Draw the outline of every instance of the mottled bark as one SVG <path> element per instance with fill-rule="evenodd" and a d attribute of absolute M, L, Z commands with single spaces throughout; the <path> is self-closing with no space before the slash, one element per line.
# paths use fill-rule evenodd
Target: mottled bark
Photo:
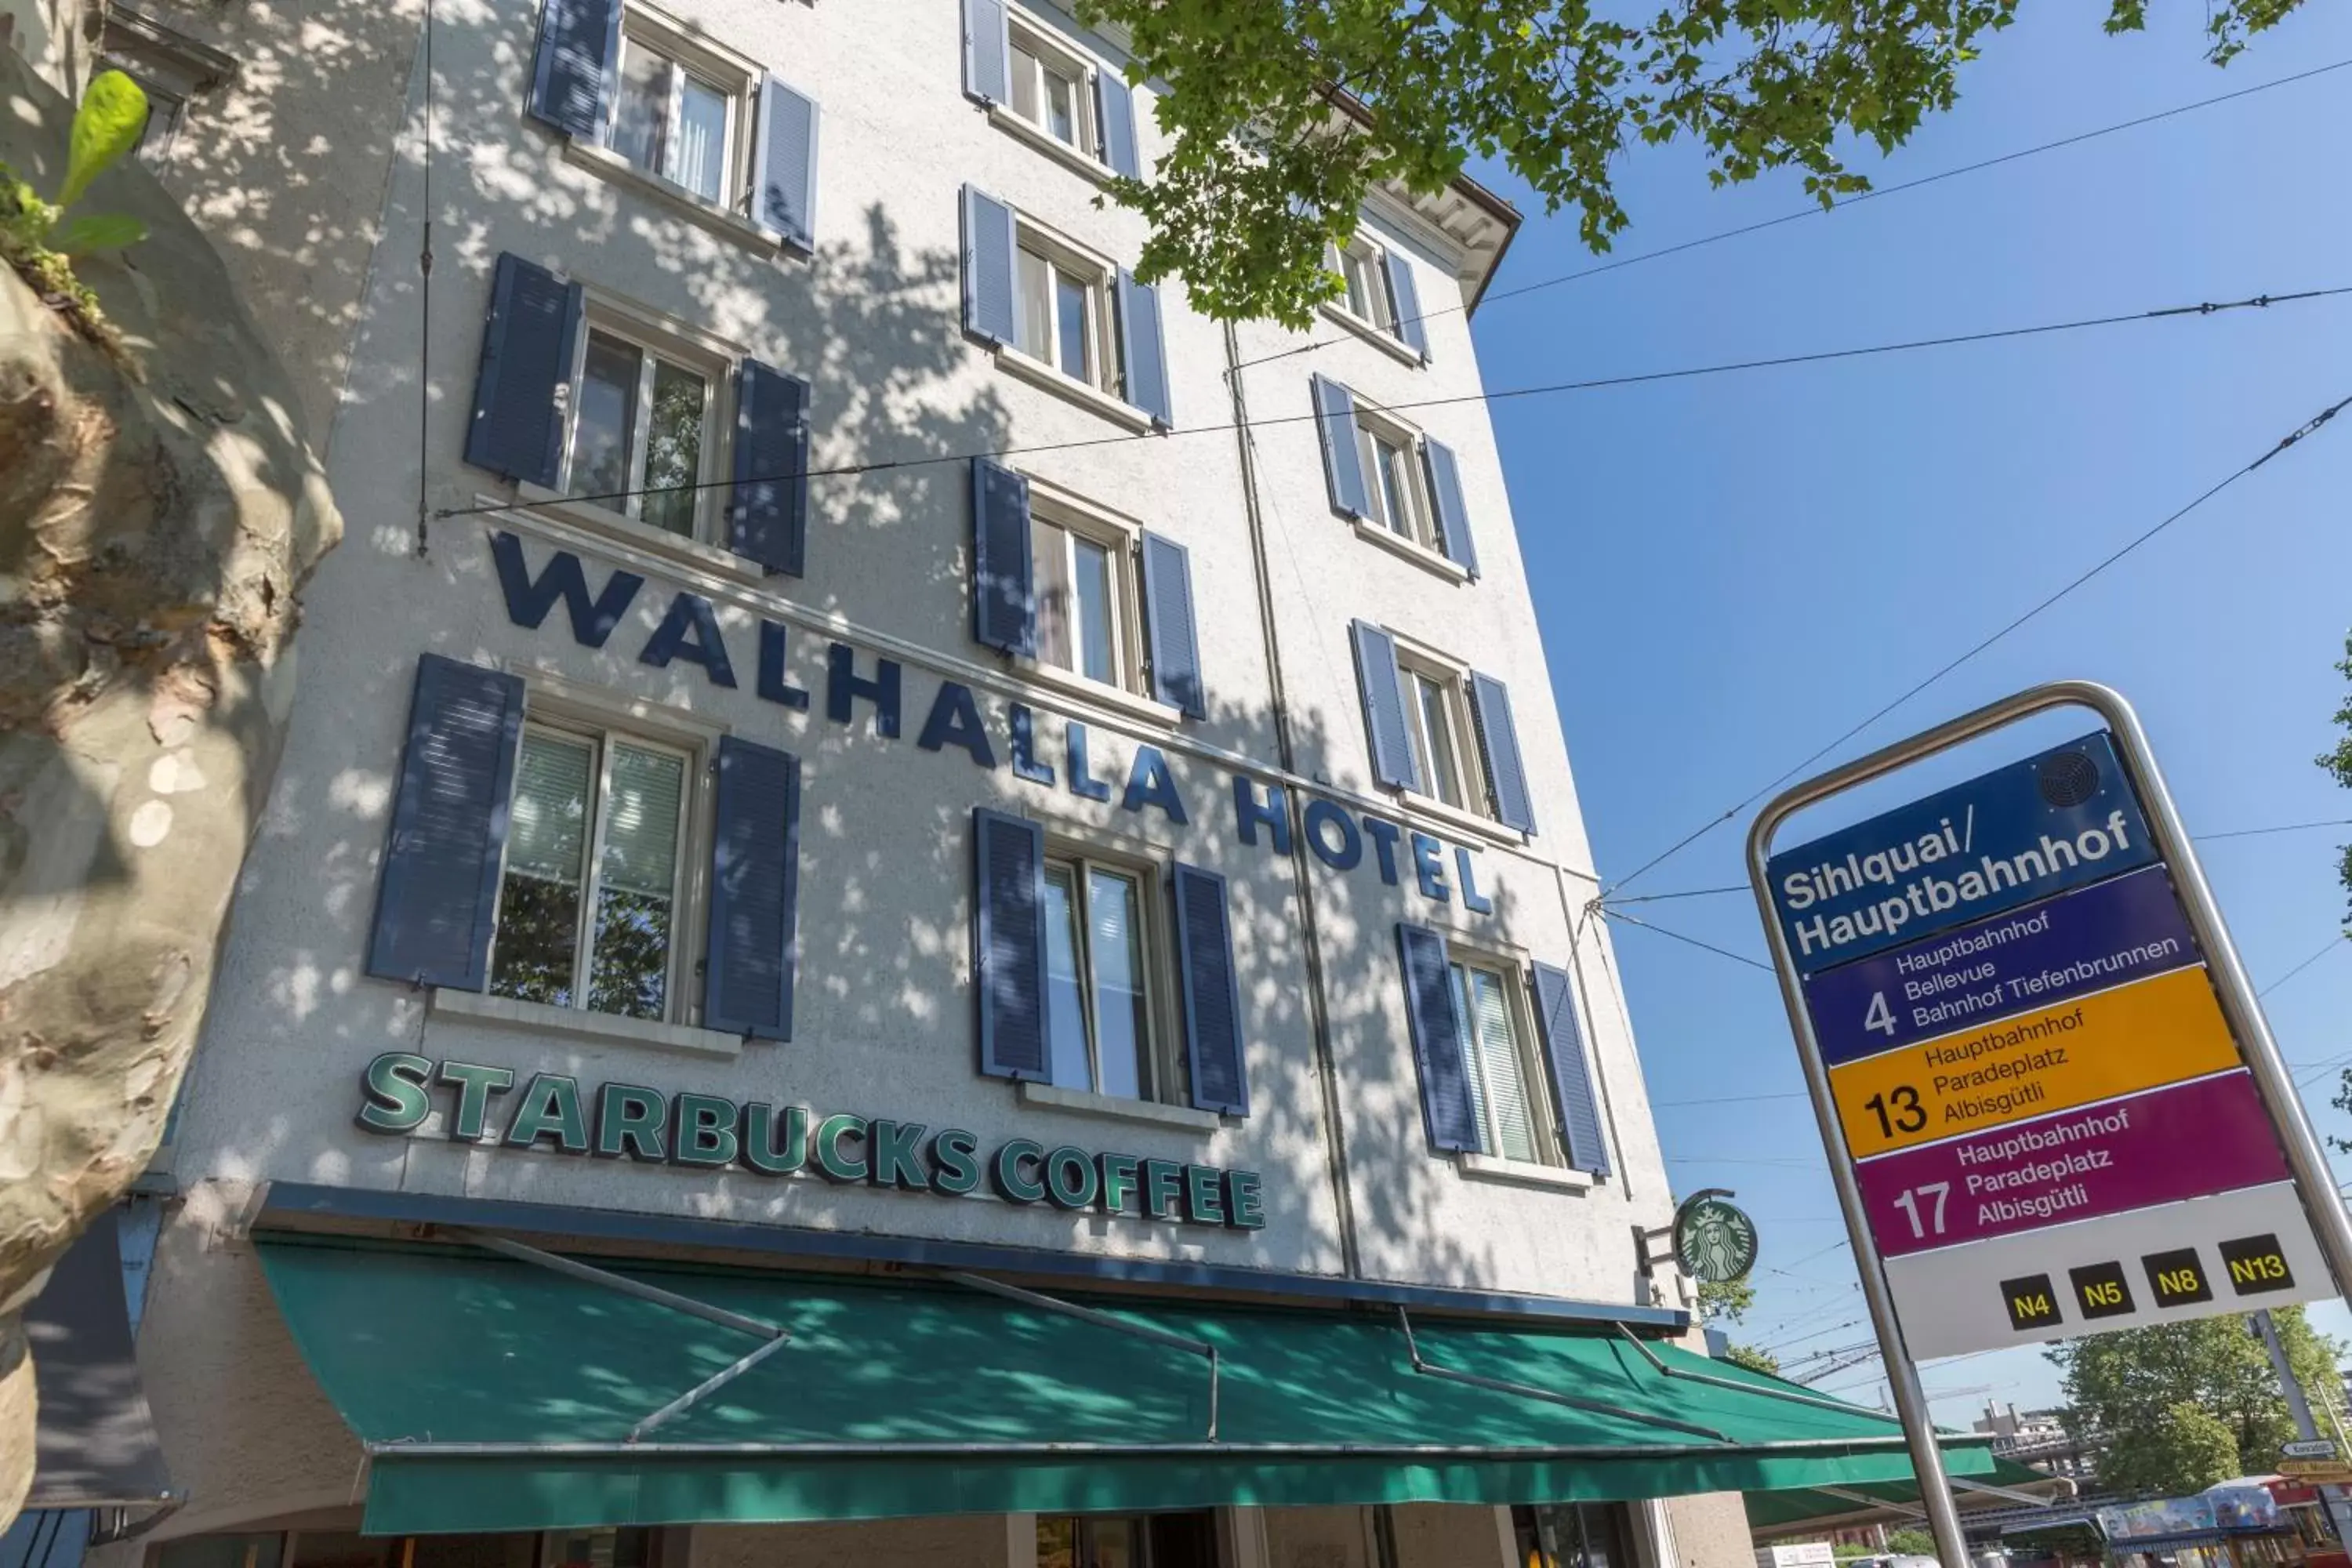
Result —
<path fill-rule="evenodd" d="M 31 1468 L 32 1405 L 8 1352 L 22 1343 L 16 1310 L 87 1220 L 117 1198 L 154 1152 L 203 1016 L 234 880 L 278 762 L 289 708 L 299 590 L 341 529 L 292 387 L 208 243 L 144 169 L 130 163 L 100 179 L 83 206 L 140 216 L 151 237 L 123 255 L 78 265 L 130 347 L 120 361 L 73 333 L 19 279 L 0 267 L 0 1521 L 20 1507 Z M 72 106 L 0 49 L 0 156 L 44 191 L 55 188 Z"/>

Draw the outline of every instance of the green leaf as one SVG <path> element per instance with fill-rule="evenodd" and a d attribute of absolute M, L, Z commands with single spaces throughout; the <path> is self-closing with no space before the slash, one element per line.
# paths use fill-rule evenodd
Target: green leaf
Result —
<path fill-rule="evenodd" d="M 77 201 L 95 177 L 137 145 L 145 126 L 149 110 L 146 95 L 133 79 L 117 69 L 101 72 L 89 86 L 71 126 L 68 172 L 56 205 L 67 208 Z"/>
<path fill-rule="evenodd" d="M 139 218 L 124 215 L 89 215 L 72 219 L 55 234 L 53 247 L 69 255 L 82 255 L 96 251 L 123 248 L 145 239 L 148 228 Z"/>

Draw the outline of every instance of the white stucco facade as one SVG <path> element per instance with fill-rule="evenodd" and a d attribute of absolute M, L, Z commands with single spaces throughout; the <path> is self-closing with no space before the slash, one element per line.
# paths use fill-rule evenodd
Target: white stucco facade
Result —
<path fill-rule="evenodd" d="M 1227 329 L 1191 310 L 1177 279 L 1158 286 L 1166 421 L 969 331 L 967 185 L 1007 205 L 1066 262 L 1132 266 L 1142 220 L 1103 200 L 1101 162 L 968 93 L 964 19 L 950 0 L 875 5 L 682 0 L 626 16 L 710 77 L 744 73 L 725 136 L 730 189 L 752 184 L 761 71 L 816 104 L 807 245 L 783 242 L 731 204 L 701 202 L 532 116 L 540 6 L 492 0 L 439 6 L 428 79 L 410 14 L 252 21 L 254 37 L 318 29 L 362 59 L 407 69 L 404 128 L 390 70 L 358 72 L 340 141 L 332 91 L 292 68 L 267 145 L 321 144 L 309 194 L 240 239 L 196 104 L 178 177 L 213 204 L 225 249 L 284 310 L 306 399 L 333 410 L 327 464 L 349 534 L 308 590 L 293 737 L 243 876 L 207 1026 L 158 1175 L 174 1193 L 148 1296 L 141 1363 L 186 1506 L 153 1543 L 352 1507 L 365 1488 L 359 1453 L 274 1317 L 247 1237 L 274 1190 L 342 1193 L 631 1217 L 641 1241 L 667 1219 L 1225 1268 L 1640 1313 L 1684 1307 L 1671 1268 L 1648 1276 L 1635 1246 L 1674 1206 L 1605 931 L 1584 910 L 1598 889 L 1465 312 L 1517 220 L 1484 193 L 1376 197 L 1362 232 L 1418 286 L 1426 360 L 1378 323 Z M 422 657 L 513 677 L 526 720 L 652 742 L 686 760 L 668 983 L 656 1020 L 371 973 Z M 754 1171 L 506 1144 L 525 1086 L 542 1074 L 596 1088 L 616 1083 L 783 1108 L 968 1131 L 982 1162 L 1017 1140 L 1255 1175 L 1263 1225 L 1202 1223 L 1011 1198 Z M 504 254 L 583 286 L 587 324 L 711 366 L 698 542 L 467 461 L 494 279 Z M 976 987 L 975 809 L 1039 823 L 1050 853 L 1098 858 L 1145 890 L 1137 945 L 1163 1084 L 1142 1098 L 1022 1081 L 983 1069 Z M 973 457 L 1025 476 L 1034 510 L 1117 542 L 1154 534 L 1186 552 L 1202 712 L 1160 701 L 1160 647 L 1132 561 L 1114 552 L 1126 668 L 1109 687 L 975 639 Z M 788 753 L 800 767 L 789 1039 L 710 1029 L 702 966 L 718 807 L 710 766 L 727 737 Z M 1434 1148 L 1398 925 L 1436 931 L 1452 955 L 1502 977 L 1539 1156 Z M 1313 393 L 1316 375 L 1346 386 L 1409 453 L 1426 437 L 1452 453 L 1477 569 L 1337 511 Z M 734 367 L 748 358 L 807 383 L 809 471 L 802 571 L 777 575 L 726 548 Z M 1377 1552 L 1349 1509 L 1227 1519 L 1227 1557 L 1286 1564 L 1513 1561 L 1508 1510 L 1405 1508 Z M 694 1562 L 1024 1561 L 1021 1522 L 993 1517 L 694 1532 Z M 1196 1007 L 1167 899 L 1178 866 L 1223 877 L 1247 1115 L 1199 1109 L 1183 1083 Z M 1380 783 L 1353 623 L 1384 628 L 1413 668 L 1454 682 L 1458 805 Z M 1562 1140 L 1532 974 L 1562 971 L 1601 1147 Z M 1489 731 L 1472 716 L 1471 671 L 1504 686 L 1535 831 L 1507 826 Z M 557 601 L 530 626 L 520 603 L 571 561 L 593 596 L 624 573 L 643 580 L 599 639 Z M 397 1130 L 362 1124 L 371 1063 L 414 1057 L 430 1113 Z M 1067 59 L 1116 77 L 1118 50 L 1043 4 L 1013 14 Z M 467 1139 L 444 1062 L 510 1073 Z M 829 714 L 834 658 L 863 682 L 898 672 L 896 733 L 868 694 Z M 663 625 L 690 601 L 712 624 L 656 663 Z M 1134 131 L 1146 168 L 1160 142 L 1148 87 L 1134 90 Z M 197 8 L 189 28 L 234 53 L 239 24 Z M 1236 805 L 1278 792 L 1290 845 Z M 428 312 L 415 261 L 428 214 L 435 248 Z M 964 691 L 980 722 L 936 742 Z M 561 402 L 567 448 L 582 394 L 576 368 Z M 1324 802 L 1324 851 L 1308 846 L 1307 804 Z M 1416 469 L 1424 537 L 1441 501 Z M 334 216 L 296 243 L 297 208 Z"/>

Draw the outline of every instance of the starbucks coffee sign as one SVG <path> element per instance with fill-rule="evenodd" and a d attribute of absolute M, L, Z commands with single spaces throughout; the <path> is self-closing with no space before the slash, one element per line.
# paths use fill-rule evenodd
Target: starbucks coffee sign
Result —
<path fill-rule="evenodd" d="M 1004 1202 L 1246 1231 L 1264 1228 L 1261 1179 L 1256 1173 L 1013 1139 L 985 1152 L 969 1131 L 842 1113 L 819 1116 L 806 1108 L 613 1082 L 588 1087 L 568 1074 L 537 1073 L 516 1093 L 517 1075 L 511 1068 L 390 1051 L 375 1058 L 364 1070 L 358 1126 L 381 1135 L 418 1136 L 440 1100 L 449 1139 L 520 1152 L 598 1157 L 710 1171 L 738 1170 L 776 1179 L 808 1173 L 837 1184 L 860 1184 L 950 1197 L 973 1196 L 985 1185 Z"/>

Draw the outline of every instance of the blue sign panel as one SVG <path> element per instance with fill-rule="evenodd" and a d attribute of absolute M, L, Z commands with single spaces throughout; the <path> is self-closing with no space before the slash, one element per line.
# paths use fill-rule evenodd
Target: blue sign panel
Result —
<path fill-rule="evenodd" d="M 1812 975 L 1805 983 L 1805 995 L 1823 1058 L 1834 1066 L 2021 1012 L 2050 1007 L 2074 997 L 2196 963 L 2201 959 L 2163 867 L 2152 866 Z"/>
<path fill-rule="evenodd" d="M 1796 967 L 1806 974 L 2153 862 L 2156 858 L 2142 815 L 2105 731 L 2097 731 L 1777 856 L 1767 868 L 1770 893 Z"/>

